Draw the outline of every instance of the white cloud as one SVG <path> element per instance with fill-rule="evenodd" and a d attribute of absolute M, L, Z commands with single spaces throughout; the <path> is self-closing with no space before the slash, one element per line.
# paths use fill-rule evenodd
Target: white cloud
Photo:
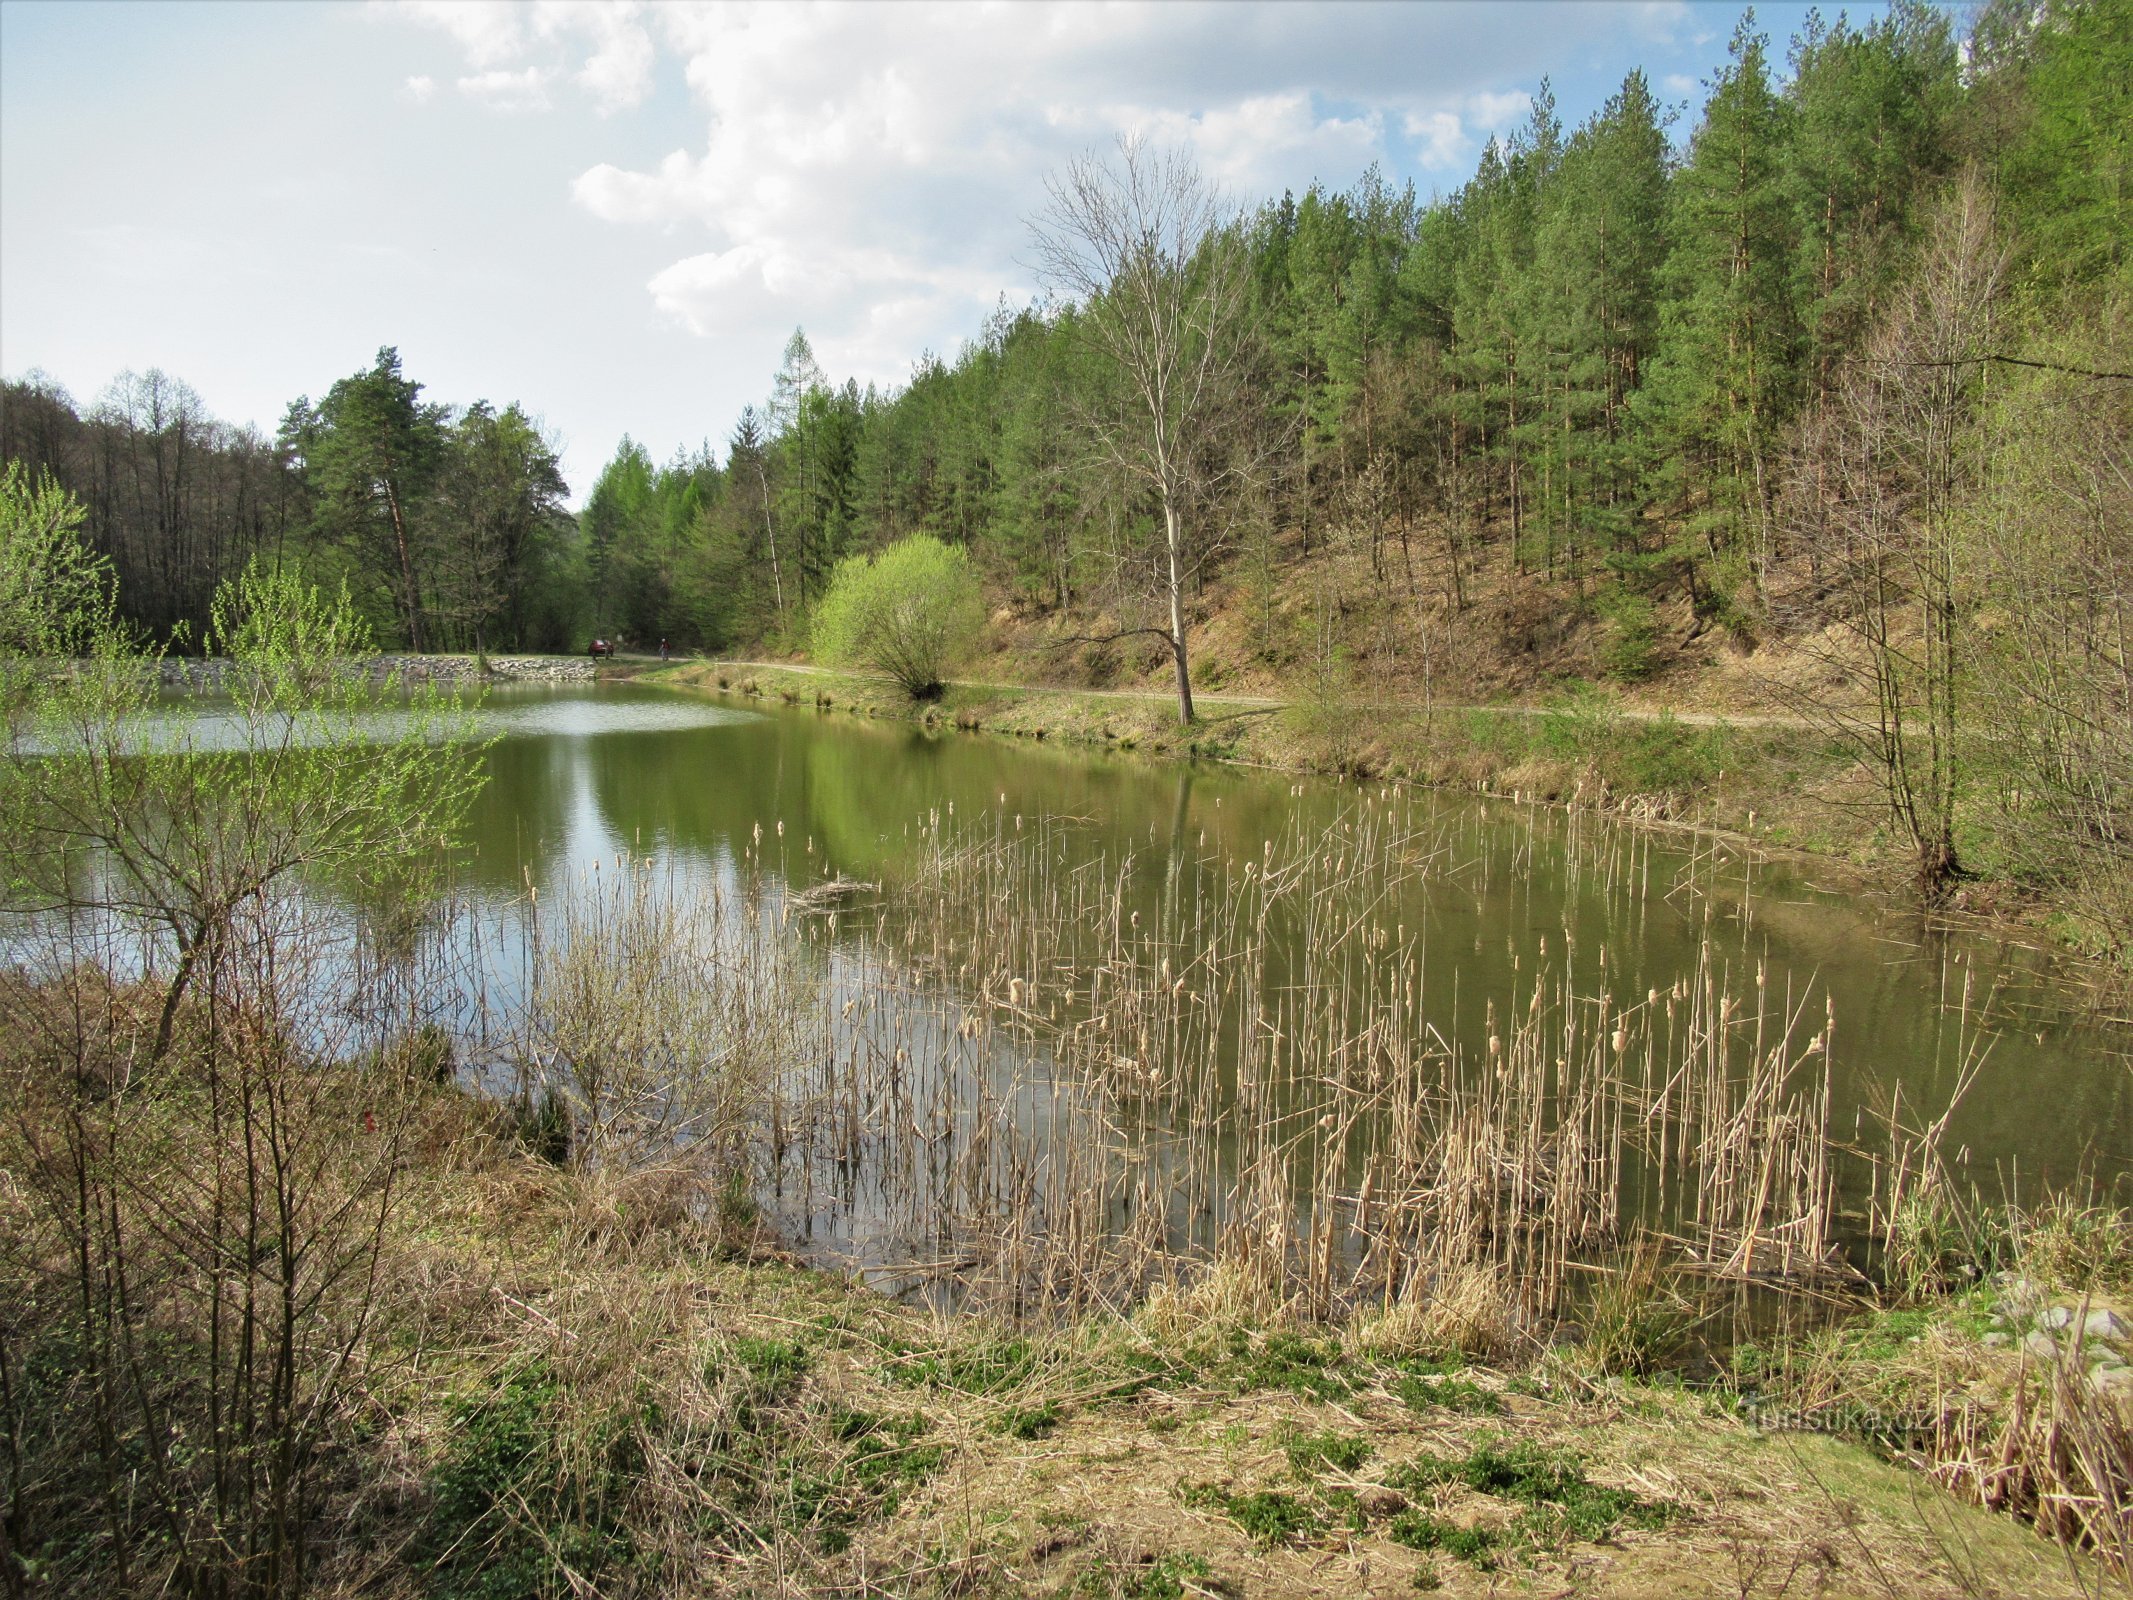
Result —
<path fill-rule="evenodd" d="M 1044 174 L 1131 129 L 1192 147 L 1208 175 L 1245 204 L 1320 180 L 1342 188 L 1374 161 L 1397 171 L 1456 172 L 1488 136 L 1510 132 L 1528 115 L 1536 36 L 1562 50 L 1636 28 L 1660 33 L 1681 23 L 1680 5 L 1522 7 L 1514 28 L 1491 6 L 1112 4 L 722 4 L 685 0 L 654 7 L 543 0 L 510 11 L 410 0 L 404 14 L 450 33 L 482 75 L 460 86 L 495 105 L 524 108 L 571 82 L 604 114 L 642 103 L 652 92 L 660 53 L 676 58 L 706 127 L 702 143 L 647 163 L 594 162 L 570 187 L 581 212 L 604 223 L 663 229 L 681 246 L 645 285 L 656 313 L 720 346 L 722 362 L 770 364 L 790 327 L 803 323 L 833 374 L 902 382 L 922 348 L 949 352 L 998 302 L 1035 296 L 1024 219 L 1042 206 Z"/>
<path fill-rule="evenodd" d="M 446 32 L 461 49 L 474 73 L 459 81 L 462 88 L 502 110 L 538 109 L 547 105 L 546 86 L 564 73 L 567 61 L 579 63 L 568 73 L 604 116 L 642 103 L 651 91 L 656 49 L 637 0 L 409 0 L 382 0 L 382 12 Z M 524 90 L 526 83 L 538 84 L 542 92 L 536 100 Z M 523 64 L 518 73 L 502 70 Z"/>
<path fill-rule="evenodd" d="M 669 153 L 654 173 L 631 172 L 604 163 L 581 174 L 571 186 L 574 199 L 603 222 L 655 223 L 691 209 L 702 186 L 698 164 L 685 150 Z"/>
<path fill-rule="evenodd" d="M 651 38 L 641 27 L 613 24 L 600 48 L 588 57 L 576 80 L 590 92 L 604 115 L 640 104 L 650 94 L 655 53 Z"/>
<path fill-rule="evenodd" d="M 638 168 L 593 165 L 572 186 L 578 204 L 601 220 L 703 231 L 708 247 L 682 256 L 649 280 L 655 307 L 699 335 L 726 341 L 804 321 L 827 365 L 869 381 L 900 382 L 920 348 L 950 349 L 998 300 L 1035 295 L 1022 220 L 1041 204 L 1044 173 L 1129 129 L 1193 147 L 1208 175 L 1245 203 L 1320 179 L 1345 185 L 1373 161 L 1390 161 L 1393 129 L 1420 145 L 1425 165 L 1450 169 L 1472 150 L 1463 72 L 1385 73 L 1382 54 L 1325 37 L 1334 24 L 1381 27 L 1386 13 L 1233 12 L 1132 4 L 1112 8 L 942 5 L 889 8 L 677 5 L 653 13 L 709 123 L 705 145 Z M 1341 64 L 1362 61 L 1378 81 L 1344 84 Z M 1497 97 L 1522 113 L 1523 93 Z"/>
<path fill-rule="evenodd" d="M 1685 98 L 1695 94 L 1699 86 L 1694 78 L 1686 74 L 1672 73 L 1665 76 L 1662 80 L 1661 86 L 1667 93 Z"/>
<path fill-rule="evenodd" d="M 418 103 L 425 103 L 433 98 L 437 87 L 435 79 L 427 75 L 415 75 L 406 78 L 403 91 L 406 97 Z"/>
<path fill-rule="evenodd" d="M 1426 169 L 1437 171 L 1462 165 L 1472 150 L 1472 141 L 1467 137 L 1462 119 L 1452 111 L 1439 111 L 1426 114 L 1410 113 L 1403 118 L 1403 131 L 1418 148 L 1418 162 Z"/>
<path fill-rule="evenodd" d="M 462 94 L 494 109 L 508 111 L 544 110 L 548 104 L 547 86 L 552 74 L 549 68 L 530 66 L 517 71 L 497 69 L 458 78 L 456 86 Z"/>
<path fill-rule="evenodd" d="M 463 49 L 471 66 L 482 69 L 498 66 L 514 58 L 524 46 L 526 7 L 513 0 L 386 0 L 383 9 L 447 32 Z"/>
<path fill-rule="evenodd" d="M 1530 94 L 1520 91 L 1505 93 L 1482 92 L 1471 96 L 1467 103 L 1466 113 L 1468 121 L 1483 134 L 1507 135 L 1527 118 L 1533 102 Z"/>

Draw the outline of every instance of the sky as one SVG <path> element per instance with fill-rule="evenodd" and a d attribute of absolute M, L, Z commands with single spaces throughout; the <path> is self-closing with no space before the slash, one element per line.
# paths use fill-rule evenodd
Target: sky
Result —
<path fill-rule="evenodd" d="M 1038 296 L 1026 221 L 1044 205 L 1046 174 L 1129 131 L 1189 148 L 1207 174 L 1244 206 L 1319 182 L 1346 189 L 1373 163 L 1427 197 L 1463 183 L 1488 137 L 1518 127 L 1544 77 L 1574 127 L 1641 65 L 1685 137 L 1741 9 L 1654 0 L 1538 0 L 1501 4 L 713 4 L 583 0 L 380 0 L 278 5 L 178 0 L 0 0 L 0 375 L 44 372 L 87 406 L 120 371 L 159 368 L 192 384 L 215 415 L 271 433 L 287 404 L 365 366 L 389 343 L 432 400 L 518 402 L 555 436 L 577 501 L 626 433 L 659 458 L 725 440 L 744 405 L 763 400 L 792 329 L 803 326 L 830 377 L 897 386 L 929 350 L 949 359 L 991 311 Z M 1756 15 L 1778 61 L 1806 6 L 1762 5 Z"/>

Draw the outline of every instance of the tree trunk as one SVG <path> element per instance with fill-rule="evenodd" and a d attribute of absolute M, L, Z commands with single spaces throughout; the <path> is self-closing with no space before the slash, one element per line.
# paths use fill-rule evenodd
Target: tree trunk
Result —
<path fill-rule="evenodd" d="M 411 650 L 418 654 L 424 651 L 420 617 L 421 605 L 402 512 L 396 492 L 389 481 L 386 485 L 387 504 L 395 536 L 398 557 L 401 568 Z"/>
<path fill-rule="evenodd" d="M 1182 524 L 1174 503 L 1166 497 L 1164 509 L 1170 632 L 1173 652 L 1181 724 L 1190 725 L 1195 719 L 1189 672 L 1188 648 L 1183 603 Z"/>
<path fill-rule="evenodd" d="M 781 570 L 766 474 L 760 458 L 757 459 L 756 469 L 761 497 L 765 531 L 773 578 L 775 603 L 781 631 L 785 624 L 785 607 Z"/>

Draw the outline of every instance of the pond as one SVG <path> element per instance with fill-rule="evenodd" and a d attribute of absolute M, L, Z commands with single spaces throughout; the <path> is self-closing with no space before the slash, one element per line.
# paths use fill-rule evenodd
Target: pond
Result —
<path fill-rule="evenodd" d="M 1358 1283 L 1402 1271 L 1401 1227 L 1558 1228 L 1549 1271 L 1625 1218 L 1591 1211 L 1593 1186 L 1623 1189 L 1628 1211 L 1752 1275 L 1769 1262 L 1815 1266 L 1828 1240 L 1866 1239 L 1926 1132 L 1939 1167 L 1996 1197 L 2121 1177 L 2133 1168 L 2133 1085 L 2120 1026 L 2085 1013 L 2032 952 L 1984 938 L 1937 933 L 1876 895 L 1695 837 L 1505 802 L 1066 749 L 628 684 L 497 691 L 483 713 L 495 733 L 464 883 L 468 937 L 519 917 L 530 885 L 554 894 L 625 858 L 745 902 L 838 878 L 918 886 L 897 911 L 777 920 L 808 948 L 823 1004 L 812 1090 L 785 1109 L 765 1196 L 812 1246 L 905 1285 L 973 1264 L 1094 1293 L 1086 1267 L 1135 1233 L 1142 1276 L 1162 1249 L 1253 1236 L 1303 1274 Z M 1684 1155 L 1731 1176 L 1668 1183 Z M 1455 1174 L 1442 1151 L 1460 1139 L 1476 1166 Z M 1580 1098 L 1585 1077 L 1617 1083 L 1606 1097 Z"/>

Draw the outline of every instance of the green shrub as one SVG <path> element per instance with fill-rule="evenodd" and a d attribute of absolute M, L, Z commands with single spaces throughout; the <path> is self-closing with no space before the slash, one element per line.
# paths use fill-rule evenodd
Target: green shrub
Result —
<path fill-rule="evenodd" d="M 968 654 L 984 621 L 983 600 L 966 552 L 927 535 L 912 535 L 871 556 L 853 556 L 839 563 L 814 614 L 812 640 L 815 653 L 823 662 L 857 668 L 890 679 L 918 701 L 939 698 L 945 674 Z"/>
<path fill-rule="evenodd" d="M 1657 613 L 1649 596 L 1620 587 L 1609 590 L 1598 604 L 1608 630 L 1604 653 L 1608 676 L 1623 682 L 1641 682 L 1652 674 L 1656 664 L 1654 658 L 1657 631 Z"/>

